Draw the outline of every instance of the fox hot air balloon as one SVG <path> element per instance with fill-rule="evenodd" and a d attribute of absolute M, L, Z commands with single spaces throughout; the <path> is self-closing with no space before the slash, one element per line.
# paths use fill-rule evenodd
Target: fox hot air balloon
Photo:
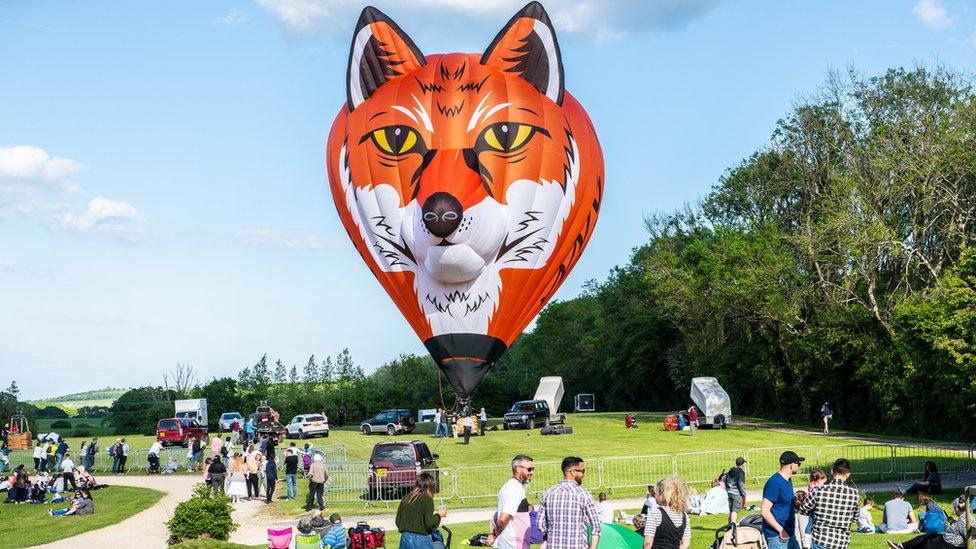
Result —
<path fill-rule="evenodd" d="M 563 64 L 555 31 L 542 4 L 531 2 L 512 17 L 483 53 L 425 54 L 391 18 L 371 6 L 364 9 L 354 31 L 346 78 L 347 101 L 333 123 L 327 146 L 327 165 L 331 191 L 341 220 L 357 250 L 422 341 L 464 403 L 485 375 L 556 291 L 580 257 L 594 229 L 602 200 L 604 167 L 600 146 L 590 119 L 578 101 L 564 89 Z"/>

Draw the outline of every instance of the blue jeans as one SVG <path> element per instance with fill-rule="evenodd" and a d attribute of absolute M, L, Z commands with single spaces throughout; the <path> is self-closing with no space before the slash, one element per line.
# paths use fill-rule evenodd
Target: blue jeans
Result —
<path fill-rule="evenodd" d="M 113 474 L 118 472 L 119 468 L 120 457 L 119 456 L 115 456 L 113 457 L 113 461 L 112 472 Z"/>
<path fill-rule="evenodd" d="M 419 534 L 410 532 L 403 532 L 401 535 L 399 545 L 399 549 L 432 549 L 432 539 L 430 535 Z"/>
<path fill-rule="evenodd" d="M 786 540 L 781 539 L 777 536 L 766 538 L 767 545 L 767 549 L 802 549 L 799 543 L 792 535 Z"/>
<path fill-rule="evenodd" d="M 295 499 L 297 496 L 297 483 L 295 474 L 285 474 L 286 488 L 286 497 L 289 499 Z"/>
<path fill-rule="evenodd" d="M 435 427 L 435 432 L 434 437 L 448 437 L 448 431 L 447 424 L 443 423 L 438 423 Z"/>

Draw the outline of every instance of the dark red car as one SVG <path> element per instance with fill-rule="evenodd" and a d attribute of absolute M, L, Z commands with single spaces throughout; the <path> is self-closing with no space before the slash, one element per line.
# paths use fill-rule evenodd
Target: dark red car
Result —
<path fill-rule="evenodd" d="M 431 472 L 435 480 L 435 492 L 439 492 L 439 473 L 437 461 L 439 456 L 432 453 L 425 442 L 418 440 L 412 441 L 394 441 L 377 443 L 374 447 L 369 462 L 368 486 L 369 488 L 369 500 L 398 498 L 412 489 L 418 475 L 423 471 Z"/>
<path fill-rule="evenodd" d="M 163 446 L 178 445 L 188 447 L 190 437 L 194 437 L 198 440 L 204 440 L 208 435 L 208 431 L 207 427 L 201 425 L 194 419 L 173 418 L 159 419 L 157 426 L 157 439 Z"/>

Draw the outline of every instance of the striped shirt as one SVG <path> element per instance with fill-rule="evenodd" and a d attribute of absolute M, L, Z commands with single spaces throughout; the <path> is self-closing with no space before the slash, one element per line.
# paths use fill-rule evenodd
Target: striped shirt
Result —
<path fill-rule="evenodd" d="M 601 535 L 601 524 L 597 507 L 590 494 L 573 480 L 564 480 L 549 488 L 542 496 L 538 512 L 538 528 L 546 535 L 547 549 L 583 549 L 588 547 L 587 526 L 592 526 L 592 535 Z"/>
<path fill-rule="evenodd" d="M 682 535 L 682 539 L 691 540 L 691 530 L 689 518 L 687 513 L 677 513 L 668 507 L 660 506 L 654 510 L 649 512 L 646 518 L 644 533 L 644 537 L 654 537 L 656 531 L 662 520 L 662 513 L 666 512 L 674 525 L 679 528 L 684 521 L 685 527 Z"/>

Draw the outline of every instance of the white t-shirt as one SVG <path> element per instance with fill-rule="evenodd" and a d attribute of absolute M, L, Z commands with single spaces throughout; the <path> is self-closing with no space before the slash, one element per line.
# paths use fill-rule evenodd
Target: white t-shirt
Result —
<path fill-rule="evenodd" d="M 70 458 L 65 458 L 62 462 L 62 471 L 65 473 L 70 473 L 73 471 L 74 465 Z"/>
<path fill-rule="evenodd" d="M 601 502 L 597 502 L 596 505 L 599 512 L 600 522 L 603 523 L 613 523 L 614 511 L 613 509 L 607 501 L 603 501 Z"/>
<path fill-rule="evenodd" d="M 497 512 L 499 516 L 503 513 L 513 516 L 517 514 L 519 506 L 526 496 L 525 489 L 521 482 L 511 477 L 502 487 L 498 495 Z M 493 546 L 497 549 L 515 549 L 515 532 L 510 522 L 509 524 L 496 538 Z"/>
<path fill-rule="evenodd" d="M 152 454 L 158 456 L 163 447 L 161 443 L 159 441 L 155 441 L 149 450 L 149 454 Z"/>
<path fill-rule="evenodd" d="M 469 416 L 465 416 L 462 421 L 462 427 L 473 427 L 473 423 L 471 417 Z"/>

